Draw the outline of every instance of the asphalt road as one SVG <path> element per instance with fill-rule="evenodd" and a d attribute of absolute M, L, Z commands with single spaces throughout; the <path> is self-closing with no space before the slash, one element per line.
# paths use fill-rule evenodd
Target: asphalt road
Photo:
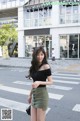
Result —
<path fill-rule="evenodd" d="M 67 73 L 54 73 L 52 74 L 54 82 L 52 86 L 48 86 L 49 98 L 49 105 L 48 109 L 46 113 L 46 121 L 80 121 L 80 76 L 79 74 Z M 4 119 L 3 113 L 4 115 L 5 113 L 5 111 L 2 112 L 3 109 L 5 108 L 6 111 L 7 107 L 10 109 L 13 109 L 13 121 L 30 121 L 30 116 L 27 115 L 25 111 L 29 104 L 28 105 L 27 99 L 31 86 L 32 80 L 29 80 L 24 77 L 28 74 L 28 70 L 24 68 L 15 68 L 3 67 L 1 68 L 0 69 L 0 113 L 1 111 L 0 116 L 3 116 Z"/>

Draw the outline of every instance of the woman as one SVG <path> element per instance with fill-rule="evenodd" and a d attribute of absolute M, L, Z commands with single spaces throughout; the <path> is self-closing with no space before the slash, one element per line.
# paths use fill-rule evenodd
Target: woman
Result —
<path fill-rule="evenodd" d="M 31 121 L 45 121 L 45 113 L 48 106 L 48 94 L 47 90 L 46 85 L 51 85 L 53 82 L 51 75 L 51 70 L 49 64 L 47 62 L 46 58 L 46 54 L 43 48 L 41 47 L 38 48 L 34 51 L 31 64 L 33 65 L 30 68 L 30 76 L 31 76 L 33 80 L 32 89 L 29 96 L 28 101 L 30 104 L 31 102 Z M 45 80 L 47 79 L 48 81 Z"/>

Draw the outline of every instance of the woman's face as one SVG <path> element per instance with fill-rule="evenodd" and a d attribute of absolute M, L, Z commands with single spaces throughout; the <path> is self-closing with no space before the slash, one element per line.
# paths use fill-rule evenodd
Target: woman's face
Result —
<path fill-rule="evenodd" d="M 40 51 L 37 56 L 37 59 L 39 63 L 43 63 L 42 62 L 44 58 L 44 53 L 41 51 Z"/>

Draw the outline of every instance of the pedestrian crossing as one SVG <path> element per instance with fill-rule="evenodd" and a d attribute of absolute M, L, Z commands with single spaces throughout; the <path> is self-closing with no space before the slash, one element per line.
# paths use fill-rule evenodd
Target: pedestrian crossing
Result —
<path fill-rule="evenodd" d="M 54 81 L 53 85 L 47 86 L 48 89 L 55 90 L 56 88 L 56 90 L 60 90 L 61 92 L 65 91 L 66 92 L 64 95 L 63 93 L 61 94 L 54 93 L 54 91 L 52 92 L 53 93 L 49 92 L 49 96 L 50 100 L 55 100 L 59 101 L 64 98 L 65 95 L 66 97 L 67 90 L 68 92 L 74 89 L 73 87 L 74 85 L 76 86 L 80 84 L 80 77 L 75 75 L 73 76 L 69 74 L 69 76 L 68 78 L 68 74 L 62 74 L 56 73 L 58 74 L 53 75 L 53 79 Z M 31 86 L 32 82 L 27 81 L 23 81 L 19 80 L 21 81 L 14 81 L 12 82 L 13 86 L 7 86 L 3 84 L 0 84 L 0 89 L 1 91 L 5 91 L 16 94 L 16 95 L 20 94 L 21 95 L 26 95 L 28 96 L 30 92 L 30 90 L 26 88 L 27 89 L 23 89 L 19 87 L 18 86 L 18 85 L 22 85 L 27 87 L 28 85 L 28 87 Z M 30 105 L 29 104 L 25 103 L 23 103 L 9 99 L 4 98 L 0 97 L 0 106 L 7 107 L 8 107 L 15 110 L 23 112 L 25 112 L 26 108 Z M 80 104 L 75 104 L 72 109 L 72 111 L 75 111 L 80 112 Z M 47 115 L 48 113 L 51 109 L 51 107 L 48 107 L 47 111 L 46 112 Z M 60 80 L 63 79 L 64 75 L 65 76 L 67 80 L 66 81 L 64 77 L 64 80 Z M 76 79 L 72 81 L 71 78 L 72 80 L 74 76 Z M 17 85 L 17 88 L 13 87 L 16 85 Z"/>
<path fill-rule="evenodd" d="M 0 66 L 0 70 L 6 70 L 8 68 L 9 71 L 14 72 L 26 72 L 26 68 L 15 68 L 5 67 L 7 68 L 3 67 L 1 68 Z"/>

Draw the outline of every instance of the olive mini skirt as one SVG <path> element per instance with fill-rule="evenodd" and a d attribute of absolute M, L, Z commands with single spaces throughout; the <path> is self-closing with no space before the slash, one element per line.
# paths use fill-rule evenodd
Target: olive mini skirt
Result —
<path fill-rule="evenodd" d="M 48 94 L 47 89 L 46 87 L 39 87 L 37 88 L 33 88 L 32 91 L 32 100 L 31 105 L 35 108 L 43 108 L 41 109 L 46 110 L 48 106 L 48 102 L 49 98 Z"/>

